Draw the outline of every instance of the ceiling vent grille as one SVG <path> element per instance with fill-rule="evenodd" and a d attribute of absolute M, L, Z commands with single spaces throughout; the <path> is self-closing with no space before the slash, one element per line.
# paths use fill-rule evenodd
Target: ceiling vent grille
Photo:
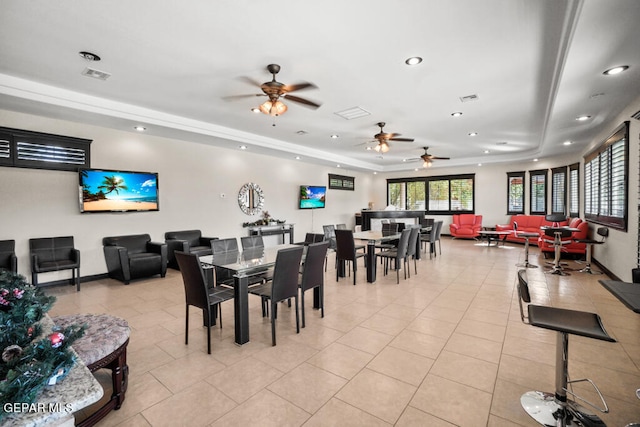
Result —
<path fill-rule="evenodd" d="M 350 120 L 371 115 L 372 114 L 368 111 L 356 106 L 339 112 L 333 113 L 347 120 Z"/>
<path fill-rule="evenodd" d="M 474 94 L 465 96 L 459 98 L 463 103 L 472 101 L 476 101 L 479 100 L 479 96 L 477 94 Z"/>
<path fill-rule="evenodd" d="M 10 152 L 11 154 L 10 147 L 10 141 L 5 139 L 0 139 L 0 158 L 6 159 L 10 158 Z"/>
<path fill-rule="evenodd" d="M 640 109 L 639 111 L 632 115 L 631 117 L 637 120 L 640 120 Z"/>
<path fill-rule="evenodd" d="M 83 70 L 81 74 L 90 77 L 102 80 L 107 80 L 111 75 L 111 74 L 91 68 L 88 67 Z"/>

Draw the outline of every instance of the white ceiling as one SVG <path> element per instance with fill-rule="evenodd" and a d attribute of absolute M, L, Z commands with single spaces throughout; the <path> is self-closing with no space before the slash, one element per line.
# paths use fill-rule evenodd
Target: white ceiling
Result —
<path fill-rule="evenodd" d="M 640 96 L 640 0 L 327 0 L 312 3 L 307 1 L 193 0 L 182 2 L 168 0 L 102 1 L 2 0 L 0 7 L 0 108 L 134 131 L 133 125 L 144 125 L 149 134 L 235 147 L 245 143 L 251 151 L 292 158 L 297 154 L 306 161 L 372 171 L 399 171 L 421 166 L 421 162 L 402 162 L 420 156 L 427 145 L 431 154 L 452 158 L 434 163 L 434 167 L 527 160 L 583 151 L 627 105 Z M 264 83 L 272 78 L 265 68 L 270 62 L 282 65 L 277 80 L 286 84 L 308 81 L 318 86 L 294 94 L 323 104 L 316 111 L 286 100 L 289 111 L 277 118 L 249 112 L 266 98 L 222 99 L 227 96 L 260 93 L 241 76 Z M 413 143 L 395 142 L 382 158 L 374 151 L 366 151 L 381 121 L 388 123 L 384 130 L 415 139 Z M 346 121 L 335 113 L 357 106 L 371 113 L 367 116 Z M 111 74 L 106 82 L 81 75 L 86 66 Z M 618 76 L 604 76 L 602 71 L 621 64 L 631 67 Z M 98 62 L 87 62 L 77 52 L 90 51 L 103 58 Z M 422 56 L 423 63 L 410 67 L 403 62 L 410 56 Z M 462 103 L 460 97 L 477 94 L 479 100 Z M 588 114 L 592 119 L 578 123 L 576 116 Z M 450 116 L 455 111 L 464 112 L 460 118 Z"/>

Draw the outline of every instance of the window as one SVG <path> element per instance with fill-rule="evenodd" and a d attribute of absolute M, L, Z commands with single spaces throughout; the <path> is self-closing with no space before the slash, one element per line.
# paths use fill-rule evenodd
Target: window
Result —
<path fill-rule="evenodd" d="M 76 172 L 79 168 L 90 167 L 90 148 L 91 140 L 28 131 L 8 128 L 0 128 L 0 165 L 18 167 L 72 171 Z"/>
<path fill-rule="evenodd" d="M 568 188 L 569 216 L 574 217 L 579 217 L 579 163 L 577 163 L 569 166 L 569 183 Z"/>
<path fill-rule="evenodd" d="M 552 178 L 551 213 L 566 214 L 566 208 L 567 166 L 552 169 Z"/>
<path fill-rule="evenodd" d="M 585 218 L 590 221 L 626 231 L 627 227 L 628 205 L 628 147 L 629 121 L 622 124 L 598 149 L 585 157 Z"/>
<path fill-rule="evenodd" d="M 525 191 L 524 187 L 525 175 L 525 171 L 520 172 L 511 172 L 507 173 L 508 179 L 508 185 L 507 189 L 508 193 L 508 204 L 507 215 L 524 214 L 524 197 Z"/>
<path fill-rule="evenodd" d="M 535 215 L 546 215 L 546 190 L 547 170 L 530 171 L 530 214 Z"/>
<path fill-rule="evenodd" d="M 424 210 L 428 213 L 441 214 L 450 214 L 462 212 L 473 213 L 475 208 L 474 201 L 474 174 L 462 175 L 403 179 L 388 179 L 388 203 L 401 209 L 416 210 Z"/>
<path fill-rule="evenodd" d="M 406 195 L 406 183 L 400 182 L 388 183 L 388 190 L 387 205 L 392 205 L 399 209 L 406 209 L 405 201 Z"/>

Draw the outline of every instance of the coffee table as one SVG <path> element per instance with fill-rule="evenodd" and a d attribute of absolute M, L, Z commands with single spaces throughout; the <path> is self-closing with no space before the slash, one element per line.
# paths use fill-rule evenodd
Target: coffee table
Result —
<path fill-rule="evenodd" d="M 504 242 L 507 236 L 513 233 L 513 231 L 509 231 L 507 230 L 503 231 L 487 230 L 482 230 L 478 232 L 481 236 L 486 237 L 487 241 L 487 247 L 492 247 L 491 242 L 494 241 L 496 242 L 496 246 L 497 248 L 501 239 L 504 246 Z"/>

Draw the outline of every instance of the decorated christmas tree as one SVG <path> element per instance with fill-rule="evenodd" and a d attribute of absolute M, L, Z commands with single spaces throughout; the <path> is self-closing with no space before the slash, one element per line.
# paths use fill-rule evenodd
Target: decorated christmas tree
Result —
<path fill-rule="evenodd" d="M 84 327 L 73 325 L 63 330 L 55 329 L 43 337 L 40 322 L 55 301 L 55 297 L 45 295 L 42 290 L 26 282 L 23 276 L 1 269 L 0 271 L 0 407 L 4 407 L 5 403 L 34 403 L 42 389 L 49 384 L 54 384 L 63 378 L 75 362 L 74 355 L 69 349 L 70 345 L 84 333 Z M 4 411 L 0 411 L 0 420 L 6 415 Z"/>

